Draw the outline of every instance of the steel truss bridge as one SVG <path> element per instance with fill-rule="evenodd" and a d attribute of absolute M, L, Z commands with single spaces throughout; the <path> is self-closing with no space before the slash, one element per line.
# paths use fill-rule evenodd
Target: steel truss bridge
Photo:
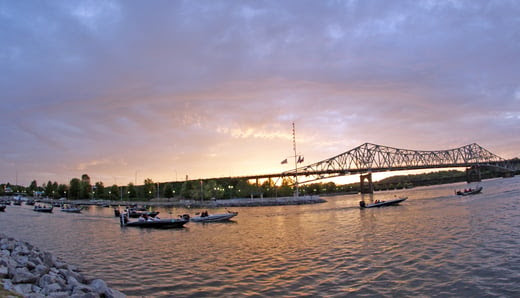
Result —
<path fill-rule="evenodd" d="M 463 167 L 467 168 L 476 167 L 491 167 L 499 171 L 509 172 L 514 170 L 512 163 L 494 154 L 475 143 L 453 149 L 437 151 L 428 151 L 401 149 L 369 143 L 365 143 L 355 148 L 331 158 L 292 170 L 283 172 L 283 176 L 305 176 L 313 180 L 317 180 L 347 175 L 379 172 L 423 169 Z"/>
<path fill-rule="evenodd" d="M 509 172 L 518 170 L 518 164 L 514 164 L 511 160 L 506 160 L 494 154 L 475 143 L 449 150 L 429 151 L 402 149 L 369 143 L 365 143 L 348 151 L 322 161 L 277 174 L 272 174 L 238 177 L 236 178 L 254 179 L 288 177 L 306 177 L 298 183 L 305 183 L 318 180 L 350 175 L 361 174 L 361 183 L 363 183 L 364 175 L 368 174 L 369 183 L 371 184 L 371 173 L 380 172 L 424 169 L 464 167 L 468 170 L 483 167 L 489 167 L 498 171 Z"/>

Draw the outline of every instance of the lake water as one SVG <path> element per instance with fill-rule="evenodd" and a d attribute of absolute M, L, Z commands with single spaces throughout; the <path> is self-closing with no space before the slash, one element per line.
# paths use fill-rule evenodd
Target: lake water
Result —
<path fill-rule="evenodd" d="M 376 193 L 374 198 L 382 200 L 404 195 L 410 198 L 398 206 L 359 210 L 360 195 L 325 197 L 327 203 L 311 205 L 231 208 L 239 212 L 234 222 L 205 224 L 188 223 L 184 229 L 158 230 L 121 227 L 111 208 L 91 207 L 80 214 L 69 214 L 57 211 L 51 214 L 33 212 L 30 206 L 8 206 L 5 213 L 0 213 L 0 231 L 17 239 L 27 241 L 79 267 L 86 275 L 104 279 L 111 286 L 130 296 L 212 296 L 350 296 L 464 296 L 471 297 L 494 296 L 519 297 L 520 290 L 520 177 L 486 180 L 481 183 L 484 189 L 482 194 L 464 197 L 454 196 L 454 189 L 469 187 L 463 183 Z M 200 210 L 158 208 L 163 218 L 184 213 L 194 213 Z M 209 213 L 225 211 L 217 208 Z"/>

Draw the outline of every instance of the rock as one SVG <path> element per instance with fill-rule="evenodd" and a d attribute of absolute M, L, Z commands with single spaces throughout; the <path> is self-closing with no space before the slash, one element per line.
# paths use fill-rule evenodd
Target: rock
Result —
<path fill-rule="evenodd" d="M 26 256 L 22 255 L 12 254 L 14 255 L 13 259 L 17 262 L 17 266 L 19 267 L 21 266 L 26 267 L 29 260 L 30 259 Z"/>
<path fill-rule="evenodd" d="M 45 265 L 49 267 L 55 267 L 56 258 L 51 254 L 47 252 L 43 252 L 42 255 L 42 260 Z"/>
<path fill-rule="evenodd" d="M 103 280 L 99 279 L 94 279 L 90 284 L 90 285 L 94 290 L 96 292 L 102 296 L 109 298 L 118 298 L 127 297 L 124 294 L 116 290 L 110 289 Z"/>
<path fill-rule="evenodd" d="M 72 276 L 68 276 L 67 279 L 67 287 L 71 289 L 72 289 L 81 285 L 81 284 L 77 279 Z"/>
<path fill-rule="evenodd" d="M 59 291 L 61 292 L 54 292 L 48 295 L 48 297 L 59 298 L 66 298 L 70 297 L 70 294 L 68 292 L 64 291 Z"/>
<path fill-rule="evenodd" d="M 42 288 L 34 284 L 32 286 L 32 292 L 35 293 L 40 293 L 42 289 Z"/>
<path fill-rule="evenodd" d="M 99 298 L 100 296 L 99 294 L 91 292 L 87 292 L 89 293 L 82 293 L 74 294 L 74 293 L 69 297 L 74 298 Z"/>
<path fill-rule="evenodd" d="M 62 291 L 62 287 L 57 283 L 52 283 L 54 284 L 45 285 L 47 286 L 42 287 L 42 289 L 41 293 L 45 295 L 50 295 L 48 294 L 56 292 L 60 292 Z"/>
<path fill-rule="evenodd" d="M 27 268 L 21 267 L 23 268 L 16 268 L 14 273 L 13 275 L 12 282 L 16 284 L 19 283 L 34 283 L 38 281 L 38 277 L 30 272 Z"/>
<path fill-rule="evenodd" d="M 33 269 L 33 273 L 38 276 L 42 276 L 48 273 L 50 269 L 47 266 L 40 264 Z"/>
<path fill-rule="evenodd" d="M 64 277 L 66 279 L 68 279 L 68 277 L 72 277 L 76 280 L 81 283 L 85 283 L 85 278 L 79 273 L 72 271 L 64 269 L 60 269 L 60 275 Z"/>
<path fill-rule="evenodd" d="M 110 298 L 125 298 L 126 296 L 126 295 L 119 291 L 114 289 L 110 289 L 109 287 L 108 292 L 105 293 L 105 297 Z"/>
<path fill-rule="evenodd" d="M 0 251 L 0 256 L 8 257 L 12 254 L 8 251 L 9 250 L 3 249 L 1 250 Z"/>
<path fill-rule="evenodd" d="M 23 298 L 44 298 L 45 296 L 39 293 L 31 293 L 27 295 Z"/>
<path fill-rule="evenodd" d="M 81 284 L 79 284 L 72 289 L 72 294 L 82 294 L 94 292 L 94 290 L 89 286 Z"/>
<path fill-rule="evenodd" d="M 100 294 L 104 294 L 108 289 L 108 287 L 104 281 L 100 279 L 94 279 L 90 284 L 94 291 Z"/>
<path fill-rule="evenodd" d="M 7 291 L 12 291 L 13 289 L 13 285 L 10 279 L 4 279 L 3 281 L 3 285 L 4 289 L 9 290 Z"/>
<path fill-rule="evenodd" d="M 30 283 L 20 283 L 13 286 L 14 291 L 24 296 L 25 296 L 30 293 L 32 293 L 32 286 L 34 286 Z"/>
<path fill-rule="evenodd" d="M 56 259 L 55 262 L 55 267 L 59 269 L 67 269 L 67 265 L 68 266 L 66 263 Z"/>
<path fill-rule="evenodd" d="M 8 275 L 9 271 L 7 266 L 1 265 L 0 266 L 0 278 L 4 278 L 8 277 Z"/>
<path fill-rule="evenodd" d="M 76 266 L 68 264 L 62 260 L 55 257 L 50 253 L 41 251 L 30 244 L 25 242 L 17 241 L 12 238 L 8 238 L 4 235 L 0 233 L 0 276 L 3 286 L 6 290 L 15 292 L 25 297 L 33 298 L 48 297 L 52 297 L 59 298 L 64 297 L 87 298 L 110 297 L 127 297 L 122 293 L 108 287 L 106 283 L 100 279 L 95 279 L 91 281 L 81 274 Z"/>

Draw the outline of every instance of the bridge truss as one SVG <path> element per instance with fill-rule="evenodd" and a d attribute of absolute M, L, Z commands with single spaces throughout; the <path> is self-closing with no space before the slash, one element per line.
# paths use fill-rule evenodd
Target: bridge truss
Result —
<path fill-rule="evenodd" d="M 499 170 L 506 171 L 511 171 L 510 166 L 506 160 L 494 154 L 475 143 L 453 149 L 436 151 L 426 151 L 401 149 L 369 143 L 365 143 L 355 148 L 343 153 L 325 160 L 289 171 L 283 172 L 281 176 L 305 176 L 309 180 L 299 182 L 301 183 L 347 175 L 377 172 L 407 170 L 437 168 L 466 167 L 493 167 Z"/>

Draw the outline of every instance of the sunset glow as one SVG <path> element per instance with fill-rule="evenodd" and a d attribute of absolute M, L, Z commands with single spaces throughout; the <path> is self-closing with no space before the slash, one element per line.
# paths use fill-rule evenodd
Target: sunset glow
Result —
<path fill-rule="evenodd" d="M 43 1 L 5 1 L 0 4 L 0 36 L 1 98 L 0 134 L 3 140 L 0 149 L 0 181 L 27 185 L 36 178 L 39 185 L 50 180 L 65 183 L 86 173 L 95 181 L 113 184 L 142 183 L 145 178 L 163 182 L 189 179 L 274 173 L 291 169 L 295 164 L 280 165 L 280 161 L 292 155 L 292 122 L 296 125 L 297 152 L 305 157 L 305 164 L 313 163 L 344 152 L 366 142 L 417 150 L 440 150 L 454 148 L 475 142 L 501 157 L 510 158 L 520 156 L 520 34 L 520 2 L 435 1 L 398 2 L 346 1 L 283 1 L 279 2 L 205 1 Z"/>

